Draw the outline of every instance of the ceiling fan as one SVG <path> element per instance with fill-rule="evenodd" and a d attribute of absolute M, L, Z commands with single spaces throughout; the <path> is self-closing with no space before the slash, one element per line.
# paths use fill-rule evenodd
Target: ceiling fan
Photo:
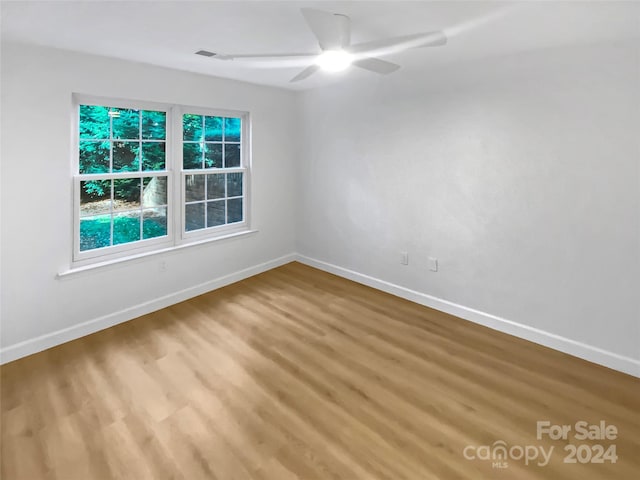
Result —
<path fill-rule="evenodd" d="M 443 45 L 447 43 L 447 38 L 443 31 L 425 32 L 389 38 L 352 45 L 350 42 L 351 24 L 348 16 L 310 8 L 302 8 L 301 12 L 307 24 L 317 39 L 320 47 L 320 53 L 287 53 L 265 54 L 218 54 L 203 50 L 195 53 L 221 60 L 252 59 L 278 59 L 286 57 L 308 57 L 313 63 L 307 67 L 289 81 L 294 82 L 304 80 L 319 70 L 336 71 L 344 70 L 351 65 L 380 74 L 388 74 L 400 69 L 399 65 L 383 60 L 377 57 L 388 55 L 412 48 Z"/>

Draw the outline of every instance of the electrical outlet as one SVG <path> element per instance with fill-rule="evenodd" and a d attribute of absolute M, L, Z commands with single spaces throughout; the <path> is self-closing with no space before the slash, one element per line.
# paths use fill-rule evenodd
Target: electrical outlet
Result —
<path fill-rule="evenodd" d="M 428 266 L 430 271 L 437 272 L 438 270 L 438 262 L 437 258 L 432 257 L 428 257 Z"/>
<path fill-rule="evenodd" d="M 408 265 L 409 261 L 408 254 L 408 252 L 400 252 L 400 263 L 403 265 Z"/>

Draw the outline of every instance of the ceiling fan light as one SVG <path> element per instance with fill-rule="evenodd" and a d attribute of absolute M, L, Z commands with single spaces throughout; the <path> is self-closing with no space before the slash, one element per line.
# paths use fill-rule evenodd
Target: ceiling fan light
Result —
<path fill-rule="evenodd" d="M 336 72 L 344 70 L 350 66 L 353 61 L 353 56 L 344 50 L 326 50 L 321 54 L 319 55 L 315 63 L 324 70 L 332 72 Z"/>

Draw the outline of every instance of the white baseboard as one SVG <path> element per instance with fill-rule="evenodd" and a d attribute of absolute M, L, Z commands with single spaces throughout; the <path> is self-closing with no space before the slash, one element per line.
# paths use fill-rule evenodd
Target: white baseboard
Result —
<path fill-rule="evenodd" d="M 298 254 L 296 260 L 301 263 L 371 287 L 411 301 L 502 332 L 548 347 L 636 377 L 640 377 L 640 360 L 624 356 L 593 346 L 493 315 L 441 299 L 335 265 Z"/>
<path fill-rule="evenodd" d="M 314 267 L 411 301 L 508 334 L 629 374 L 640 378 L 640 360 L 624 356 L 542 330 L 457 304 L 319 260 L 297 254 L 290 254 L 206 282 L 180 291 L 91 320 L 0 349 L 0 365 L 96 332 L 166 307 L 294 261 Z"/>
<path fill-rule="evenodd" d="M 295 260 L 297 256 L 292 253 L 206 282 L 192 287 L 97 318 L 50 333 L 0 349 L 0 365 L 47 349 L 133 319 L 194 297 L 280 266 Z"/>

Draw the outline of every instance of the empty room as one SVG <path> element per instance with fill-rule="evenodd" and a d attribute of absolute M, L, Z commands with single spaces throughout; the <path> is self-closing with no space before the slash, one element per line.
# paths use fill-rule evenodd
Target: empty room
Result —
<path fill-rule="evenodd" d="M 10 480 L 633 480 L 640 478 L 640 1 L 1 1 L 0 112 L 1 219 L 0 376 L 0 478 Z"/>

